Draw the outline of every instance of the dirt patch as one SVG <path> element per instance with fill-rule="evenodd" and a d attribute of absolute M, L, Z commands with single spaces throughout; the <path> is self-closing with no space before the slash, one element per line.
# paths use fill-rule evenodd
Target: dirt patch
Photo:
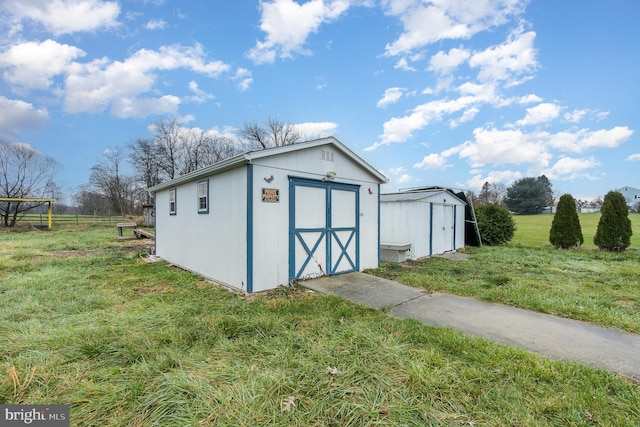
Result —
<path fill-rule="evenodd" d="M 455 261 L 466 260 L 470 258 L 470 255 L 459 252 L 458 252 L 450 251 L 452 252 L 448 252 L 441 254 L 435 255 L 435 257 L 437 257 Z"/>
<path fill-rule="evenodd" d="M 82 257 L 94 254 L 103 253 L 107 251 L 104 249 L 86 249 L 84 250 L 71 250 L 61 251 L 47 252 L 46 256 L 57 259 L 62 259 L 75 258 Z"/>
<path fill-rule="evenodd" d="M 154 241 L 150 239 L 138 239 L 132 240 L 122 241 L 121 247 L 114 250 L 121 250 L 129 252 L 142 252 L 150 254 L 153 254 L 155 245 Z"/>
<path fill-rule="evenodd" d="M 151 287 L 141 287 L 133 288 L 134 295 L 148 295 L 152 294 L 165 293 L 174 290 L 173 286 L 165 284 L 156 285 Z"/>

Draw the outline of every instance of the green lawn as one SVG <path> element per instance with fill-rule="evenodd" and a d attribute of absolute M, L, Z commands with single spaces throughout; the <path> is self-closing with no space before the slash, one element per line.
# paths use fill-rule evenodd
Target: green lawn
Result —
<path fill-rule="evenodd" d="M 245 297 L 213 286 L 192 273 L 169 267 L 165 262 L 145 264 L 139 241 L 117 241 L 116 228 L 89 227 L 83 228 L 57 228 L 50 232 L 0 233 L 0 347 L 4 372 L 0 377 L 0 403 L 62 403 L 71 404 L 71 426 L 517 426 L 640 426 L 640 387 L 615 375 L 576 364 L 555 361 L 452 331 L 423 325 L 413 320 L 399 320 L 335 297 L 298 290 L 280 290 L 268 295 Z M 473 256 L 495 265 L 484 282 L 493 288 L 509 287 L 519 271 L 546 270 L 545 249 L 514 248 L 513 263 L 500 270 L 505 258 L 494 259 L 491 248 L 476 249 Z M 610 258 L 594 251 L 609 269 L 627 265 L 626 255 Z M 466 275 L 467 263 L 447 264 L 454 277 Z M 581 270 L 598 258 L 580 258 L 566 269 Z"/>
<path fill-rule="evenodd" d="M 427 258 L 404 264 L 382 264 L 380 268 L 369 271 L 374 274 L 431 291 L 447 292 L 515 306 L 633 332 L 640 334 L 640 214 L 631 214 L 633 233 L 631 247 L 620 253 L 612 253 L 596 249 L 593 240 L 600 214 L 580 214 L 580 220 L 586 242 L 581 248 L 574 250 L 555 249 L 547 242 L 553 215 L 538 215 L 514 216 L 517 228 L 514 238 L 508 245 L 478 248 L 470 247 L 465 249 L 472 257 L 465 262 L 453 262 L 440 258 Z"/>
<path fill-rule="evenodd" d="M 526 246 L 541 246 L 550 245 L 549 240 L 549 232 L 554 215 L 550 214 L 543 214 L 539 215 L 513 215 L 517 228 L 513 239 L 510 243 L 514 245 L 520 244 Z M 579 217 L 584 239 L 584 248 L 595 248 L 593 238 L 597 229 L 600 213 L 581 213 Z M 631 241 L 631 247 L 640 250 L 640 213 L 630 213 L 629 215 L 632 225 L 633 233 Z"/>

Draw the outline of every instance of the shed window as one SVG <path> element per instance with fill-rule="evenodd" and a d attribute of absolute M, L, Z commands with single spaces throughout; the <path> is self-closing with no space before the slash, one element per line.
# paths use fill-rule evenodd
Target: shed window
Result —
<path fill-rule="evenodd" d="M 169 210 L 170 215 L 176 215 L 177 211 L 176 194 L 176 189 L 173 189 L 169 191 Z"/>
<path fill-rule="evenodd" d="M 198 182 L 197 188 L 198 194 L 198 213 L 209 213 L 209 205 L 208 201 L 209 195 L 209 184 L 208 180 Z"/>

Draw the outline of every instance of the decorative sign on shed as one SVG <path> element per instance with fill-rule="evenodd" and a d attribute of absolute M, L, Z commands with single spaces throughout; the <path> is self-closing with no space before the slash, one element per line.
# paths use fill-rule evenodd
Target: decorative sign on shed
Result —
<path fill-rule="evenodd" d="M 262 188 L 262 202 L 274 203 L 278 203 L 279 201 L 279 189 Z"/>

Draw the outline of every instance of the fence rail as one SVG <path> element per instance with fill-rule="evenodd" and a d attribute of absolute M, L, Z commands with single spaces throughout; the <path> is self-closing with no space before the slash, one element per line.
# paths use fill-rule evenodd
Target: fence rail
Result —
<path fill-rule="evenodd" d="M 53 225 L 76 225 L 85 224 L 92 225 L 96 224 L 107 225 L 115 225 L 119 222 L 129 221 L 130 218 L 119 216 L 101 216 L 85 215 L 53 214 Z M 47 223 L 47 214 L 26 214 L 18 221 L 21 222 L 45 224 Z"/>

